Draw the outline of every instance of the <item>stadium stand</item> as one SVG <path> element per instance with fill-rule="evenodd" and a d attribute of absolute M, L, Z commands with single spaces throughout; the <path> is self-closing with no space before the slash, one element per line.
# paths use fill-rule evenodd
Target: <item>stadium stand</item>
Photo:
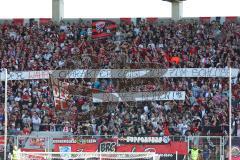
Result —
<path fill-rule="evenodd" d="M 9 135 L 29 135 L 33 131 L 70 132 L 75 135 L 110 135 L 123 137 L 128 136 L 187 136 L 224 136 L 228 135 L 228 107 L 229 89 L 228 78 L 213 78 L 199 77 L 197 78 L 160 78 L 147 79 L 142 78 L 137 81 L 122 79 L 96 79 L 67 79 L 66 82 L 82 87 L 81 96 L 73 95 L 68 101 L 68 110 L 57 109 L 54 105 L 54 101 L 50 79 L 14 80 L 8 82 Z M 153 68 L 157 69 L 178 68 L 225 68 L 229 66 L 240 69 L 240 26 L 238 21 L 221 23 L 217 21 L 207 22 L 200 21 L 160 23 L 149 22 L 143 19 L 136 23 L 124 21 L 112 26 L 115 30 L 110 32 L 114 34 L 104 39 L 94 39 L 92 35 L 94 31 L 90 22 L 86 21 L 74 23 L 62 22 L 58 24 L 48 21 L 43 24 L 32 22 L 21 25 L 13 22 L 5 22 L 0 25 L 0 68 L 7 68 L 10 72 L 23 71 L 88 69 L 136 69 Z M 186 91 L 186 97 L 185 101 L 153 101 L 141 102 L 93 103 L 88 93 L 135 92 L 152 92 L 161 90 L 178 91 Z M 233 82 L 233 122 L 234 128 L 233 135 L 240 136 L 239 77 Z M 4 94 L 0 98 L 0 130 L 3 135 L 4 121 L 3 108 Z M 4 82 L 0 82 L 0 93 L 4 92 Z"/>

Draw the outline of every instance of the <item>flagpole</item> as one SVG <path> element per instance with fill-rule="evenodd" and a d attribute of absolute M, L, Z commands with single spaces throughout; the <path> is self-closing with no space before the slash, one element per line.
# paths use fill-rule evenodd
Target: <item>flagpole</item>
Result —
<path fill-rule="evenodd" d="M 229 76 L 229 160 L 233 159 L 232 158 L 232 134 L 231 136 L 232 132 L 232 72 L 231 67 L 230 65 Z"/>
<path fill-rule="evenodd" d="M 8 123 L 7 110 L 8 112 L 7 105 L 7 84 L 8 80 L 7 76 L 8 78 L 7 74 L 7 70 L 5 67 L 5 97 L 4 95 L 5 99 L 5 102 L 4 107 L 5 105 L 4 112 L 4 119 L 5 123 L 4 134 L 4 160 L 7 160 L 7 136 L 8 132 L 7 134 Z"/>

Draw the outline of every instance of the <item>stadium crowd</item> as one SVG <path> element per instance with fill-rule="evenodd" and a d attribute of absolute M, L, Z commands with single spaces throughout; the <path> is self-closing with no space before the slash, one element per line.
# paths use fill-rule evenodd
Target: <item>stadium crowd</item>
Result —
<path fill-rule="evenodd" d="M 81 68 L 93 69 L 91 68 L 123 68 L 156 67 L 160 68 L 179 67 L 198 67 L 226 67 L 230 62 L 232 67 L 239 68 L 239 58 L 236 51 L 239 50 L 239 24 L 235 23 L 225 23 L 223 26 L 218 23 L 205 24 L 191 23 L 172 23 L 164 25 L 150 25 L 144 21 L 140 21 L 137 25 L 131 24 L 120 24 L 114 36 L 104 40 L 95 40 L 91 39 L 91 23 L 76 23 L 70 24 L 62 22 L 58 25 L 54 23 L 38 26 L 37 23 L 27 24 L 24 26 L 18 26 L 6 23 L 2 24 L 0 32 L 1 37 L 0 42 L 0 46 L 1 68 L 7 68 L 11 71 L 35 70 L 58 69 Z"/>
<path fill-rule="evenodd" d="M 86 93 L 79 95 L 74 95 L 68 100 L 68 110 L 57 110 L 54 105 L 50 80 L 29 80 L 9 81 L 8 90 L 9 135 L 29 134 L 33 131 L 62 131 L 85 135 L 116 135 L 120 136 L 131 135 L 225 135 L 228 131 L 228 109 L 229 87 L 228 80 L 223 78 L 200 78 L 158 78 L 133 80 L 111 79 L 76 79 L 70 82 L 81 87 Z M 238 23 L 226 23 L 222 24 L 215 22 L 203 24 L 192 22 L 161 24 L 150 24 L 140 20 L 139 24 L 120 24 L 113 36 L 105 39 L 97 40 L 91 39 L 91 23 L 63 23 L 57 24 L 50 22 L 46 25 L 28 24 L 22 26 L 6 23 L 0 25 L 0 68 L 6 68 L 10 71 L 51 70 L 83 68 L 84 69 L 103 69 L 170 68 L 204 68 L 213 67 L 224 68 L 230 65 L 235 68 L 240 68 L 240 27 Z M 88 90 L 98 92 L 119 92 L 160 91 L 164 90 L 177 91 L 186 91 L 186 101 L 121 102 L 117 103 L 92 103 Z M 240 113 L 239 106 L 240 84 L 238 78 L 233 85 L 233 121 L 234 135 L 240 136 Z M 4 130 L 4 123 L 3 106 L 4 94 L 2 94 L 0 112 L 0 131 Z M 0 93 L 4 93 L 4 81 L 0 85 Z"/>

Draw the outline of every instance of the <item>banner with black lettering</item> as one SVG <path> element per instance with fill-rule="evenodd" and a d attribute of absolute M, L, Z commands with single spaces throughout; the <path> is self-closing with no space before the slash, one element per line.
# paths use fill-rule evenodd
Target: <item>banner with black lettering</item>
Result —
<path fill-rule="evenodd" d="M 92 20 L 92 38 L 95 39 L 99 38 L 103 38 L 107 37 L 112 36 L 112 35 L 115 31 L 117 27 L 116 23 L 110 20 Z"/>
<path fill-rule="evenodd" d="M 145 136 L 147 137 L 134 136 L 136 137 L 128 136 L 125 138 L 119 138 L 118 140 L 119 144 L 169 144 L 170 142 L 170 138 L 168 136 L 158 137 L 149 137 Z"/>
<path fill-rule="evenodd" d="M 135 92 L 117 93 L 98 93 L 92 94 L 92 99 L 94 103 L 113 102 L 128 102 L 133 101 L 131 102 L 146 101 L 150 101 L 169 100 L 185 100 L 185 95 L 186 95 L 185 91 L 170 91 L 166 92 Z"/>
<path fill-rule="evenodd" d="M 53 144 L 86 144 L 97 143 L 97 140 L 98 139 L 89 137 L 85 136 L 87 137 L 83 137 L 79 138 L 81 137 L 71 138 L 53 138 Z"/>
<path fill-rule="evenodd" d="M 117 142 L 118 139 L 116 138 L 102 138 L 98 139 L 98 151 L 101 152 L 116 152 Z"/>
<path fill-rule="evenodd" d="M 63 149 L 67 149 L 71 152 L 96 152 L 97 150 L 97 142 L 96 138 L 84 137 L 80 137 L 76 138 L 54 138 L 53 140 L 54 148 L 54 152 L 62 152 Z"/>
<path fill-rule="evenodd" d="M 87 138 L 83 141 L 79 141 L 75 139 L 54 139 L 54 152 L 60 152 L 67 149 L 68 151 L 75 152 L 154 152 L 158 154 L 161 158 L 161 160 L 175 160 L 177 155 L 177 159 L 182 160 L 184 156 L 186 156 L 188 152 L 187 142 L 183 142 L 179 141 L 177 142 L 173 141 L 169 141 L 168 137 L 156 139 L 150 138 L 152 139 L 147 139 L 142 138 L 138 139 L 132 139 L 130 136 L 128 140 L 123 138 L 98 138 L 100 139 L 91 138 L 87 139 Z"/>
<path fill-rule="evenodd" d="M 95 151 L 102 152 L 116 152 L 117 142 L 118 139 L 116 138 L 99 138 L 98 140 L 94 138 L 75 139 L 65 138 L 63 139 L 53 139 L 54 147 L 54 152 L 59 152 L 60 150 L 60 148 L 67 147 L 71 148 L 71 151 L 74 152 L 97 152 Z"/>
<path fill-rule="evenodd" d="M 16 71 L 8 73 L 8 80 L 22 80 L 45 79 L 49 79 L 50 77 L 58 79 L 64 79 L 87 78 L 126 78 L 130 79 L 137 78 L 143 78 L 166 77 L 204 77 L 208 78 L 209 77 L 217 77 L 221 78 L 225 77 L 229 77 L 229 68 L 169 68 L 167 69 L 90 69 L 88 70 L 84 69 L 66 70 L 62 70 L 28 71 L 21 71 L 23 72 Z M 239 73 L 239 68 L 232 68 L 232 77 L 234 78 L 238 77 Z M 4 81 L 5 76 L 5 72 L 0 72 L 0 81 Z M 239 29 L 239 36 L 240 34 L 240 27 Z"/>

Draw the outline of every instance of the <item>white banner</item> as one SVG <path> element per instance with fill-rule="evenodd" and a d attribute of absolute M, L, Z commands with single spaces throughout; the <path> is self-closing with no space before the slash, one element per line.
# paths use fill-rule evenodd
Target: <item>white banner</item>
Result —
<path fill-rule="evenodd" d="M 49 74 L 53 73 L 52 72 L 51 70 L 46 70 L 48 71 L 31 71 L 15 72 L 9 72 L 8 76 L 8 80 L 24 80 L 39 79 L 49 79 Z M 4 80 L 5 75 L 2 71 L 0 74 L 0 78 L 3 82 Z"/>
<path fill-rule="evenodd" d="M 170 68 L 168 69 L 133 69 L 135 70 L 127 69 L 104 69 L 98 70 L 100 69 L 90 70 L 79 69 L 75 70 L 62 70 L 34 71 L 12 72 L 11 71 L 8 75 L 8 80 L 20 80 L 43 79 L 48 79 L 50 74 L 55 78 L 90 78 L 143 78 L 166 77 L 229 77 L 229 69 L 225 68 Z M 238 73 L 239 73 L 239 69 L 232 69 L 232 77 L 237 77 Z M 1 71 L 0 75 L 0 79 L 3 81 L 5 76 L 4 75 Z"/>
<path fill-rule="evenodd" d="M 164 92 L 136 92 L 118 93 L 102 93 L 92 94 L 93 101 L 94 103 L 111 102 L 119 102 L 126 101 L 124 102 L 133 101 L 150 101 L 169 100 L 185 100 L 185 91 L 168 91 Z"/>
<path fill-rule="evenodd" d="M 127 136 L 125 143 L 132 144 L 168 144 L 170 142 L 170 138 L 168 136 L 158 137 L 147 137 L 149 136 L 140 137 L 136 136 L 136 137 Z M 124 141 L 123 142 L 124 144 Z"/>

